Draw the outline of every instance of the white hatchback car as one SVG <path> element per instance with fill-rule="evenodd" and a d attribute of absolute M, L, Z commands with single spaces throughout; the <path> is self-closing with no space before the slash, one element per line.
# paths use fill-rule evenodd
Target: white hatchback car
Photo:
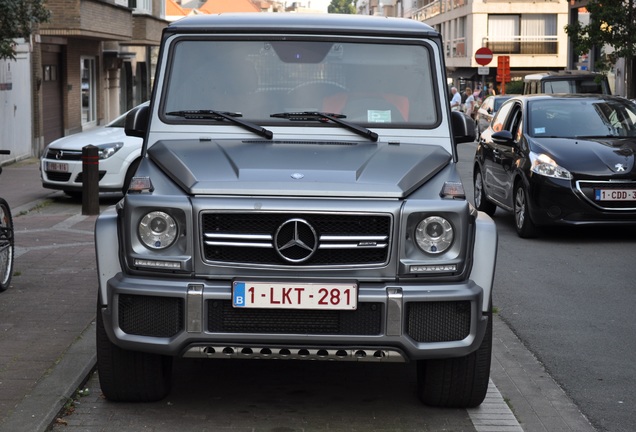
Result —
<path fill-rule="evenodd" d="M 99 161 L 99 192 L 125 192 L 139 164 L 141 152 L 142 138 L 127 136 L 124 131 L 126 112 L 106 125 L 55 140 L 46 147 L 41 158 L 40 168 L 43 187 L 51 189 L 62 190 L 70 196 L 81 196 L 83 187 L 82 182 L 82 148 L 91 144 L 98 147 Z M 149 105 L 147 101 L 139 106 Z"/>

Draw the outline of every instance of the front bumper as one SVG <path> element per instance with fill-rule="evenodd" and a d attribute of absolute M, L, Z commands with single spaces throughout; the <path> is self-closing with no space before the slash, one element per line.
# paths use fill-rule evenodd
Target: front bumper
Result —
<path fill-rule="evenodd" d="M 41 159 L 40 166 L 43 187 L 50 189 L 81 192 L 83 189 L 83 164 L 81 160 L 66 160 L 60 161 L 45 159 Z M 125 160 L 113 157 L 108 159 L 100 161 L 98 169 L 99 187 L 99 192 L 118 192 L 122 190 L 127 169 L 130 164 Z M 47 169 L 49 163 L 62 163 L 66 165 L 67 171 L 52 171 Z"/>
<path fill-rule="evenodd" d="M 231 283 L 227 281 L 193 280 L 165 280 L 131 277 L 119 274 L 107 282 L 107 307 L 101 308 L 107 333 L 112 342 L 125 349 L 173 356 L 227 358 L 319 358 L 343 360 L 405 361 L 422 359 L 466 356 L 480 345 L 489 317 L 482 312 L 483 290 L 472 282 L 436 285 L 422 284 L 361 284 L 357 311 L 322 311 L 267 309 L 236 309 L 231 306 Z"/>
<path fill-rule="evenodd" d="M 599 205 L 594 203 L 590 196 L 586 197 L 581 191 L 573 188 L 571 181 L 554 179 L 536 175 L 531 178 L 530 209 L 532 221 L 538 225 L 584 225 L 588 224 L 601 225 L 630 225 L 636 223 L 636 209 L 627 207 L 623 208 L 603 208 Z"/>

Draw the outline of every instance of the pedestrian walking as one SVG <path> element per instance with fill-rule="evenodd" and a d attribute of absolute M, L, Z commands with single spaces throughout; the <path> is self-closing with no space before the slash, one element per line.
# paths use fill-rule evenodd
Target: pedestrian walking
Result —
<path fill-rule="evenodd" d="M 451 90 L 452 98 L 450 103 L 450 107 L 452 111 L 459 111 L 461 107 L 461 95 L 458 91 L 456 87 L 451 87 Z"/>
<path fill-rule="evenodd" d="M 472 89 L 470 87 L 466 87 L 465 92 L 467 96 L 464 106 L 464 112 L 470 116 L 472 118 L 474 118 L 475 99 L 472 93 Z"/>

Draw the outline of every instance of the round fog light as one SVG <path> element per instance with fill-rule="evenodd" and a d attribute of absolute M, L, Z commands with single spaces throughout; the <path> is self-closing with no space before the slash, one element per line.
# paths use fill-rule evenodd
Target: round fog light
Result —
<path fill-rule="evenodd" d="M 174 219 L 167 213 L 160 211 L 154 211 L 145 215 L 140 221 L 138 230 L 140 239 L 145 246 L 151 249 L 164 249 L 173 244 L 177 236 L 177 225 Z"/>
<path fill-rule="evenodd" d="M 416 243 L 424 252 L 432 254 L 440 254 L 447 250 L 451 245 L 454 238 L 454 234 L 452 226 L 449 221 L 444 218 L 437 216 L 431 216 L 421 221 L 416 227 L 415 234 Z"/>

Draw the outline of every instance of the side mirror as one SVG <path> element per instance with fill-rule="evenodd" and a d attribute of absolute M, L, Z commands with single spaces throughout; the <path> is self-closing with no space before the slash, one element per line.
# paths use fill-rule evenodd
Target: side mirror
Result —
<path fill-rule="evenodd" d="M 513 145 L 513 137 L 511 132 L 506 130 L 501 130 L 503 131 L 496 132 L 491 135 L 491 138 L 494 143 L 498 145 L 511 146 Z"/>
<path fill-rule="evenodd" d="M 456 143 L 474 142 L 476 138 L 475 129 L 475 122 L 466 114 L 459 111 L 451 111 L 451 120 L 452 132 Z"/>
<path fill-rule="evenodd" d="M 127 114 L 125 122 L 125 134 L 128 136 L 132 136 L 141 138 L 145 138 L 148 127 L 150 109 L 148 105 L 144 105 L 135 108 Z"/>

